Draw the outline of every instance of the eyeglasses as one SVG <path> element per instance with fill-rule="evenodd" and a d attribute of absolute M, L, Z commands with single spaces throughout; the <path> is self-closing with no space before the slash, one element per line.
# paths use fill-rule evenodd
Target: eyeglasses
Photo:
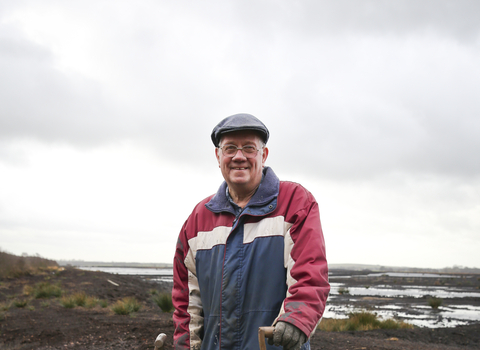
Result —
<path fill-rule="evenodd" d="M 221 149 L 223 154 L 228 157 L 233 157 L 237 154 L 238 150 L 241 150 L 243 155 L 247 158 L 255 158 L 259 150 L 255 146 L 249 145 L 240 148 L 234 145 L 228 144 L 217 148 Z"/>

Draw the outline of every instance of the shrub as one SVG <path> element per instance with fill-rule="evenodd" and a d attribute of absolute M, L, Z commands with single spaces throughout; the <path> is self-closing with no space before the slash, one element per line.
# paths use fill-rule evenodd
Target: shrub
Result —
<path fill-rule="evenodd" d="M 413 325 L 411 325 L 402 321 L 398 321 L 393 319 L 382 321 L 378 319 L 376 314 L 365 311 L 350 313 L 348 319 L 323 319 L 318 328 L 323 331 L 331 332 L 348 331 L 358 331 L 378 329 L 390 329 L 413 328 Z"/>
<path fill-rule="evenodd" d="M 172 302 L 172 298 L 171 294 L 167 293 L 163 293 L 161 294 L 156 294 L 153 296 L 153 300 L 160 308 L 163 312 L 170 312 L 174 310 L 173 304 Z"/>
<path fill-rule="evenodd" d="M 101 300 L 100 299 L 99 304 L 102 308 L 106 308 L 108 306 L 108 302 L 105 300 Z"/>
<path fill-rule="evenodd" d="M 113 304 L 111 308 L 116 314 L 121 315 L 128 315 L 139 310 L 140 310 L 141 306 L 140 302 L 138 301 L 133 297 L 126 297 L 121 300 L 119 300 L 115 303 Z"/>
<path fill-rule="evenodd" d="M 428 305 L 432 307 L 432 309 L 438 309 L 438 307 L 442 305 L 443 301 L 441 298 L 431 297 L 432 298 L 428 298 L 427 301 Z"/>
<path fill-rule="evenodd" d="M 341 287 L 338 289 L 338 293 L 342 295 L 344 294 L 348 294 L 350 293 L 348 289 L 346 288 Z"/>

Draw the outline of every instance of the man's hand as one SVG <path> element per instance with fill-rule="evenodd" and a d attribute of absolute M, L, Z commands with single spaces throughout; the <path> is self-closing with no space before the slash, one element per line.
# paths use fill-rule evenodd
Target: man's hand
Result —
<path fill-rule="evenodd" d="M 284 350 L 299 350 L 306 341 L 306 336 L 301 330 L 294 326 L 289 323 L 280 321 L 276 325 L 273 334 L 273 340 L 269 339 L 269 345 L 282 346 Z"/>

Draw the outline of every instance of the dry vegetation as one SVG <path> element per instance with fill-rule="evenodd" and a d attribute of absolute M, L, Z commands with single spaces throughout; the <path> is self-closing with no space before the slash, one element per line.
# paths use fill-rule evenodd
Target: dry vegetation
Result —
<path fill-rule="evenodd" d="M 26 275 L 41 273 L 42 271 L 58 269 L 58 265 L 55 261 L 46 259 L 39 256 L 18 256 L 5 252 L 0 249 L 0 278 L 14 278 Z"/>

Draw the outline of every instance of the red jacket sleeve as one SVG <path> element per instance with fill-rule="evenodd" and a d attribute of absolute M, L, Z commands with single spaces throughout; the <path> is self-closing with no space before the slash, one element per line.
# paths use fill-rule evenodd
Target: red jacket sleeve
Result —
<path fill-rule="evenodd" d="M 200 349 L 201 341 L 200 335 L 203 328 L 203 315 L 198 282 L 196 275 L 193 253 L 189 246 L 188 237 L 186 231 L 188 220 L 182 229 L 178 239 L 174 259 L 173 269 L 174 275 L 174 281 L 172 293 L 172 299 L 175 310 L 173 314 L 174 329 L 174 349 Z"/>
<path fill-rule="evenodd" d="M 284 321 L 293 324 L 305 333 L 309 337 L 315 330 L 322 317 L 330 288 L 328 280 L 328 267 L 326 257 L 325 243 L 321 226 L 318 204 L 310 193 L 298 184 L 292 196 L 289 200 L 289 207 L 295 210 L 287 210 L 286 221 L 292 224 L 285 237 L 285 262 L 287 269 L 287 281 L 288 289 L 286 298 L 279 316 L 276 321 Z"/>

